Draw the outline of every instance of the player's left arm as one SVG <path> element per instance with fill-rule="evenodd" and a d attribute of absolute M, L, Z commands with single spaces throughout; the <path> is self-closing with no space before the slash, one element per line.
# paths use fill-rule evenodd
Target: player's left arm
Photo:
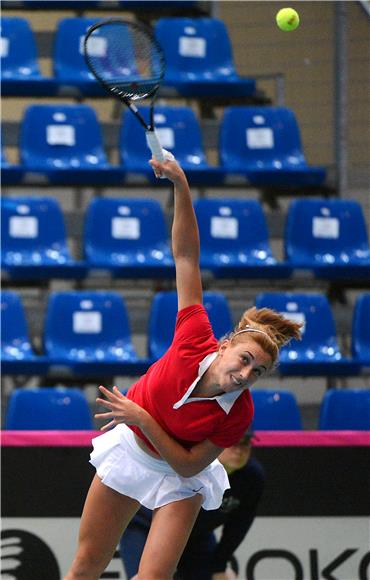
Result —
<path fill-rule="evenodd" d="M 163 459 L 180 475 L 184 477 L 192 477 L 208 466 L 219 456 L 223 449 L 208 440 L 195 444 L 190 450 L 186 449 L 169 435 L 166 432 L 148 412 L 122 394 L 116 386 L 110 391 L 104 387 L 99 386 L 101 393 L 105 395 L 107 399 L 98 398 L 97 402 L 107 408 L 108 412 L 96 414 L 96 418 L 110 421 L 100 429 L 105 430 L 121 423 L 138 426 L 144 434 L 151 442 Z"/>

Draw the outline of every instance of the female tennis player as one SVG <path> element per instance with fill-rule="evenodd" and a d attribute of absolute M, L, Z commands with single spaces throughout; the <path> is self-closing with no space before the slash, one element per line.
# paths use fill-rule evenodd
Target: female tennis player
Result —
<path fill-rule="evenodd" d="M 138 580 L 166 580 L 172 578 L 201 506 L 207 510 L 218 509 L 229 484 L 226 471 L 217 458 L 222 450 L 238 442 L 249 426 L 253 417 L 253 405 L 249 388 L 269 371 L 277 360 L 280 347 L 293 337 L 299 338 L 301 326 L 270 310 L 253 308 L 245 312 L 235 330 L 219 343 L 214 336 L 206 311 L 202 304 L 202 289 L 199 262 L 200 249 L 198 228 L 186 176 L 175 160 L 160 163 L 152 159 L 150 163 L 158 177 L 165 176 L 174 183 L 174 215 L 172 231 L 172 247 L 176 268 L 178 311 L 174 339 L 168 351 L 129 390 L 126 398 L 115 386 L 112 391 L 100 386 L 100 391 L 106 398 L 96 400 L 108 410 L 95 416 L 109 422 L 101 428 L 107 432 L 93 440 L 91 463 L 96 467 L 96 473 L 87 496 L 81 520 L 78 551 L 65 580 L 98 579 L 112 558 L 122 534 L 141 505 L 155 511 L 137 575 Z"/>

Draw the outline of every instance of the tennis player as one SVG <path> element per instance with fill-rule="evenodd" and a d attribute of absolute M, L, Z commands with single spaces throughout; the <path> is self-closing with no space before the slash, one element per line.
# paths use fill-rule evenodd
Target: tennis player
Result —
<path fill-rule="evenodd" d="M 97 470 L 87 496 L 82 516 L 77 553 L 65 580 L 98 579 L 112 558 L 122 534 L 141 505 L 155 511 L 141 560 L 137 578 L 141 580 L 166 580 L 172 578 L 201 506 L 206 510 L 217 509 L 221 504 L 225 490 L 229 488 L 227 473 L 217 458 L 224 449 L 238 442 L 253 419 L 253 405 L 249 388 L 272 368 L 278 357 L 279 347 L 294 337 L 300 337 L 300 325 L 288 320 L 271 310 L 253 308 L 245 312 L 234 332 L 219 344 L 214 336 L 206 311 L 202 304 L 202 288 L 199 264 L 200 245 L 198 229 L 186 176 L 175 160 L 162 163 L 152 159 L 150 163 L 158 177 L 165 176 L 174 183 L 174 216 L 172 230 L 172 249 L 175 262 L 178 299 L 178 314 L 173 342 L 166 354 L 154 364 L 129 390 L 126 397 L 114 386 L 112 391 L 101 386 L 100 391 L 106 398 L 96 400 L 108 410 L 95 416 L 109 422 L 101 429 L 107 432 L 93 440 L 91 462 Z"/>

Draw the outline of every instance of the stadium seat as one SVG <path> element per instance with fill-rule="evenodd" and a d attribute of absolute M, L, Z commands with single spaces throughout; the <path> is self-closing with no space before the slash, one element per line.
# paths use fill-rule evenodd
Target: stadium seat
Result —
<path fill-rule="evenodd" d="M 203 145 L 199 123 L 191 107 L 180 107 L 156 106 L 154 116 L 157 135 L 163 147 L 173 153 L 185 171 L 190 183 L 196 185 L 216 185 L 222 182 L 223 172 L 219 168 L 210 166 L 207 162 Z M 143 174 L 153 183 L 161 183 L 154 175 L 153 171 L 148 162 L 151 154 L 146 143 L 145 132 L 138 127 L 138 122 L 129 110 L 123 112 L 120 140 L 120 153 L 122 165 L 126 171 L 135 174 Z M 149 107 L 139 107 L 145 118 L 149 119 Z"/>
<path fill-rule="evenodd" d="M 226 199 L 203 199 L 193 201 L 199 227 L 201 244 L 201 268 L 212 272 L 216 278 L 235 277 L 247 278 L 251 277 L 255 278 L 288 277 L 293 269 L 279 262 L 274 258 L 269 244 L 266 220 L 260 203 L 254 200 Z"/>
<path fill-rule="evenodd" d="M 123 298 L 117 293 L 112 292 L 84 291 L 72 291 L 68 292 L 55 292 L 50 295 L 46 313 L 44 341 L 45 341 L 45 350 L 52 364 L 67 367 L 80 374 L 103 375 L 130 374 L 131 370 L 135 374 L 141 374 L 139 360 L 132 342 L 127 313 Z"/>
<path fill-rule="evenodd" d="M 20 389 L 13 391 L 9 399 L 6 415 L 5 429 L 10 430 L 92 430 L 94 427 L 87 399 L 79 389 L 75 388 L 53 387 L 34 388 Z"/>
<path fill-rule="evenodd" d="M 162 209 L 158 201 L 151 199 L 118 199 L 100 198 L 93 200 L 87 210 L 85 223 L 84 244 L 86 260 L 90 268 L 109 269 L 116 277 L 151 277 L 155 278 L 168 277 L 175 277 L 175 267 L 168 241 L 168 233 Z"/>
<path fill-rule="evenodd" d="M 115 168 L 109 165 L 103 146 L 101 129 L 94 110 L 89 105 L 32 105 L 26 110 L 21 129 L 20 150 L 21 160 L 26 170 L 32 174 L 39 173 L 46 178 L 53 184 L 75 184 L 106 185 L 113 182 L 116 176 Z"/>
<path fill-rule="evenodd" d="M 296 199 L 291 203 L 288 211 L 285 238 L 285 250 L 286 258 L 294 268 L 312 269 L 318 278 L 338 279 L 370 279 L 370 250 L 364 215 L 360 204 L 354 200 L 332 199 Z"/>
<path fill-rule="evenodd" d="M 72 0 L 73 4 L 69 7 L 64 0 L 2 0 L 2 5 L 7 8 L 22 7 L 25 9 L 51 9 L 62 10 L 68 8 L 72 10 L 78 10 L 93 9 L 101 4 L 105 0 Z"/>
<path fill-rule="evenodd" d="M 17 293 L 10 291 L 1 291 L 1 366 L 3 374 L 40 374 L 45 373 L 48 367 L 46 359 L 35 354 L 30 341 L 25 313 L 20 299 Z"/>
<path fill-rule="evenodd" d="M 322 401 L 320 410 L 319 425 L 319 430 L 370 430 L 370 389 L 342 389 L 344 390 L 329 389 L 325 394 Z"/>
<path fill-rule="evenodd" d="M 250 96 L 254 94 L 256 89 L 255 80 L 250 78 L 242 78 L 236 73 L 230 40 L 225 24 L 220 20 L 213 18 L 160 18 L 155 25 L 155 34 L 164 51 L 166 60 L 166 70 L 164 84 L 176 90 L 180 95 L 197 97 L 206 96 L 223 96 L 227 97 Z"/>
<path fill-rule="evenodd" d="M 28 21 L 23 18 L 2 16 L 1 21 L 1 77 L 2 93 L 4 96 L 12 94 L 22 95 L 30 90 L 37 92 L 37 84 L 43 79 L 38 65 L 36 44 L 33 32 Z"/>
<path fill-rule="evenodd" d="M 370 367 L 370 293 L 365 293 L 357 298 L 354 311 L 352 329 L 352 352 L 353 358 L 364 366 Z"/>
<path fill-rule="evenodd" d="M 358 373 L 359 366 L 346 358 L 341 353 L 338 345 L 334 320 L 330 304 L 324 295 L 318 294 L 278 293 L 261 293 L 256 296 L 256 306 L 260 308 L 267 307 L 282 313 L 285 317 L 303 324 L 302 340 L 298 341 L 294 339 L 287 345 L 281 349 L 279 369 L 282 374 L 289 375 L 354 375 Z"/>
<path fill-rule="evenodd" d="M 254 416 L 252 428 L 257 431 L 260 430 L 302 430 L 301 416 L 297 401 L 293 393 L 285 390 L 273 390 L 251 389 L 254 406 Z"/>
<path fill-rule="evenodd" d="M 250 107 L 226 107 L 220 129 L 220 163 L 228 173 L 243 175 L 251 185 L 267 187 L 282 187 L 319 186 L 325 181 L 326 171 L 323 167 L 308 166 L 302 148 L 299 128 L 294 113 L 287 108 L 266 106 L 262 107 Z"/>
<path fill-rule="evenodd" d="M 98 20 L 95 18 L 87 18 L 78 17 L 62 19 L 59 23 L 56 32 L 54 50 L 54 71 L 55 79 L 59 82 L 60 86 L 59 91 L 68 89 L 69 94 L 75 91 L 76 95 L 93 96 L 98 96 L 104 94 L 105 90 L 96 80 L 88 68 L 84 58 L 83 47 L 83 43 L 87 30 Z"/>
<path fill-rule="evenodd" d="M 177 295 L 176 291 L 168 291 L 166 292 L 158 292 L 154 297 L 152 303 L 149 320 L 148 343 L 148 355 L 151 360 L 157 360 L 167 351 L 172 341 L 175 327 L 178 308 Z M 208 313 L 213 330 L 216 337 L 218 339 L 227 334 L 233 329 L 233 323 L 230 309 L 227 301 L 224 295 L 219 292 L 213 292 L 205 291 L 203 297 L 203 303 Z"/>
<path fill-rule="evenodd" d="M 9 198 L 3 197 L 1 201 L 1 228 L 2 232 L 1 267 L 11 278 L 26 279 L 55 278 L 74 278 L 86 276 L 86 267 L 72 258 L 67 244 L 64 222 L 62 211 L 56 199 L 45 197 L 27 197 Z"/>

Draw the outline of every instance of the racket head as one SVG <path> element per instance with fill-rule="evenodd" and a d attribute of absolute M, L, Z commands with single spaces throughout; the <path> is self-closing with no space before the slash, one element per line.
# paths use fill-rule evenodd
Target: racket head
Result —
<path fill-rule="evenodd" d="M 116 18 L 112 18 L 97 22 L 88 29 L 84 41 L 84 53 L 86 64 L 97 80 L 110 92 L 125 102 L 140 100 L 155 94 L 163 79 L 165 71 L 165 60 L 163 51 L 150 28 L 142 23 Z"/>

